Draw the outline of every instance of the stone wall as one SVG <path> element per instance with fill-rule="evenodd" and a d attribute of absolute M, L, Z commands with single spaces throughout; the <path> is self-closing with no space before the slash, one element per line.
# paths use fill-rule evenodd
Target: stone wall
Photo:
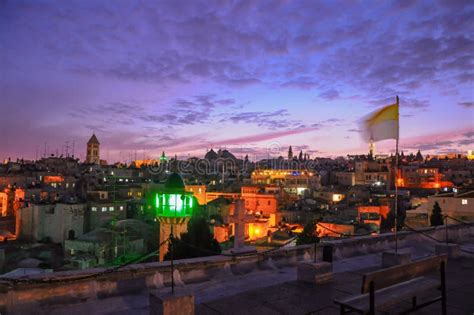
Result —
<path fill-rule="evenodd" d="M 106 270 L 102 268 L 90 269 L 81 271 L 57 272 L 49 274 L 32 276 L 28 279 L 41 280 L 45 283 L 28 283 L 14 284 L 7 282 L 0 282 L 0 313 L 6 312 L 10 314 L 21 314 L 32 313 L 38 306 L 85 302 L 91 300 L 143 292 L 144 290 L 160 288 L 171 285 L 170 262 L 154 262 L 127 266 L 115 272 L 93 276 Z M 269 253 L 243 257 L 216 256 L 181 260 L 175 262 L 175 280 L 178 285 L 207 281 L 211 279 L 225 279 L 236 275 L 280 268 L 294 265 L 299 261 L 314 259 L 314 245 L 303 245 L 294 247 L 284 248 Z M 333 241 L 316 245 L 317 260 L 322 260 L 323 246 L 331 245 L 334 249 L 333 253 L 336 260 L 361 255 L 380 252 L 394 248 L 394 234 L 382 234 L 377 236 L 370 236 Z M 474 223 L 467 225 L 453 225 L 449 227 L 448 235 L 451 242 L 460 242 L 474 237 Z M 415 245 L 419 243 L 425 244 L 436 243 L 417 233 L 404 231 L 399 233 L 399 247 Z M 435 228 L 425 228 L 420 230 L 440 240 L 445 240 L 445 230 L 443 226 Z M 88 278 L 80 280 L 68 281 L 72 278 L 87 276 Z M 61 282 L 50 282 L 60 280 Z"/>

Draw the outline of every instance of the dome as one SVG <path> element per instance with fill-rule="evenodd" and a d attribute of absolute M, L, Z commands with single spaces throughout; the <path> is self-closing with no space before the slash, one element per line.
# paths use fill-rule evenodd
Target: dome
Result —
<path fill-rule="evenodd" d="M 218 156 L 216 152 L 212 149 L 206 153 L 205 158 L 205 159 L 210 160 L 214 160 L 218 158 Z"/>
<path fill-rule="evenodd" d="M 225 149 L 220 152 L 220 156 L 225 159 L 228 159 L 237 160 L 237 159 L 233 154 L 228 151 L 228 150 Z"/>
<path fill-rule="evenodd" d="M 168 178 L 165 183 L 164 185 L 165 189 L 169 191 L 174 193 L 183 192 L 185 191 L 185 187 L 184 182 L 181 176 L 177 173 L 172 173 Z"/>

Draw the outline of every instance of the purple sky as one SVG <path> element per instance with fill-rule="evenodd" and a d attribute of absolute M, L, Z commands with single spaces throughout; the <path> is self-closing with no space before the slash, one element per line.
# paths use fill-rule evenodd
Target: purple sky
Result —
<path fill-rule="evenodd" d="M 285 155 L 290 144 L 297 150 L 304 149 L 316 156 L 331 156 L 368 151 L 357 131 L 359 119 L 377 107 L 391 103 L 399 94 L 401 110 L 401 147 L 407 151 L 421 148 L 423 153 L 474 150 L 474 1 L 468 1 L 342 1 L 164 1 L 0 1 L 0 158 L 11 157 L 34 158 L 37 150 L 42 155 L 46 143 L 48 153 L 64 152 L 64 143 L 75 141 L 75 155 L 84 158 L 86 142 L 94 130 L 102 145 L 102 157 L 112 161 L 129 159 L 136 152 L 138 158 L 149 157 L 156 158 L 163 149 L 169 154 L 202 156 L 208 148 L 228 148 L 238 156 L 260 157 Z M 393 147 L 393 140 L 377 143 L 380 151 L 389 152 Z"/>

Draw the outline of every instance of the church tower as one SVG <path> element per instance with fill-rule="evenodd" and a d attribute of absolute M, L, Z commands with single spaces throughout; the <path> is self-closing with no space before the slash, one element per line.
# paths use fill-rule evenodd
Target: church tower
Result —
<path fill-rule="evenodd" d="M 100 162 L 100 154 L 99 147 L 100 149 L 100 144 L 95 134 L 93 134 L 87 143 L 86 163 L 91 164 L 99 164 Z"/>
<path fill-rule="evenodd" d="M 375 158 L 375 153 L 376 155 L 375 149 L 376 151 L 375 142 L 371 139 L 370 138 L 369 147 L 369 158 Z"/>

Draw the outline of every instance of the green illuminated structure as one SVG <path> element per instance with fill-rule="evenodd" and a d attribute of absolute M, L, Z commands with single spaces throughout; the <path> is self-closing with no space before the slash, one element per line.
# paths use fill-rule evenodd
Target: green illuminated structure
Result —
<path fill-rule="evenodd" d="M 170 223 L 170 219 L 175 219 L 179 222 L 181 218 L 186 218 L 191 216 L 197 204 L 195 198 L 192 193 L 186 193 L 184 183 L 180 175 L 176 173 L 172 173 L 167 180 L 162 191 L 153 194 L 154 198 L 153 203 L 156 212 L 156 217 L 161 221 L 163 220 Z"/>
<path fill-rule="evenodd" d="M 158 192 L 153 193 L 150 202 L 155 211 L 155 215 L 160 223 L 160 244 L 169 237 L 171 232 L 176 237 L 178 237 L 187 230 L 187 223 L 198 205 L 196 200 L 192 193 L 186 192 L 184 183 L 180 175 L 176 173 L 172 173 L 166 181 L 163 189 Z M 167 244 L 164 244 L 160 249 L 160 260 L 162 260 L 167 251 Z"/>
<path fill-rule="evenodd" d="M 192 215 L 194 204 L 195 203 L 193 195 L 186 194 L 166 193 L 156 193 L 155 198 L 156 216 L 159 218 L 163 217 L 168 218 L 177 218 L 188 217 Z"/>

